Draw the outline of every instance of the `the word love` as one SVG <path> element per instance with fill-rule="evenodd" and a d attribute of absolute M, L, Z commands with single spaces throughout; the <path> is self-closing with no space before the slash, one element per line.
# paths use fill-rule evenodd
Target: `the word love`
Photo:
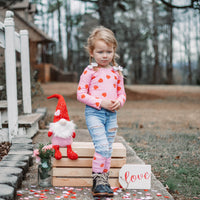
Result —
<path fill-rule="evenodd" d="M 122 187 L 128 189 L 150 189 L 151 187 L 151 166 L 149 165 L 137 165 L 125 164 L 121 169 L 119 173 L 119 181 Z"/>
<path fill-rule="evenodd" d="M 141 181 L 144 179 L 150 179 L 151 175 L 147 170 L 145 173 L 135 174 L 132 175 L 130 172 L 131 171 L 126 171 L 125 173 L 125 177 L 124 177 L 126 182 L 128 183 L 138 181 L 136 180 Z"/>

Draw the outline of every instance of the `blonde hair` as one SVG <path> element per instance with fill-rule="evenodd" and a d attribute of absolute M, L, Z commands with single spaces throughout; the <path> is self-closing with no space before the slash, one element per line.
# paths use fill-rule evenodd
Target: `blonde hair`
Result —
<path fill-rule="evenodd" d="M 109 29 L 102 26 L 99 26 L 94 29 L 93 30 L 88 38 L 86 47 L 85 47 L 87 51 L 89 54 L 93 51 L 95 47 L 95 43 L 97 40 L 101 40 L 105 42 L 107 45 L 111 45 L 112 43 L 114 50 L 114 54 L 112 62 L 113 67 L 114 66 L 118 65 L 117 64 L 115 59 L 118 57 L 119 57 L 116 52 L 118 44 L 113 32 Z M 89 61 L 90 65 L 92 61 L 92 58 L 90 55 Z"/>

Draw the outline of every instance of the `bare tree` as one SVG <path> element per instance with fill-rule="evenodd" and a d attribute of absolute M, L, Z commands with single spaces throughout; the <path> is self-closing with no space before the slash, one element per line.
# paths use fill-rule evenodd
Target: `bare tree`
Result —
<path fill-rule="evenodd" d="M 100 24 L 104 25 L 104 26 L 109 28 L 111 27 L 115 33 L 116 29 L 115 31 L 114 15 L 114 5 L 115 1 L 111 0 L 100 0 L 102 1 L 97 1 L 99 16 L 100 14 Z"/>
<path fill-rule="evenodd" d="M 156 1 L 154 0 L 152 0 L 153 16 L 153 40 L 152 38 L 154 53 L 154 60 L 153 77 L 153 82 L 154 84 L 158 84 L 160 80 L 159 57 L 158 42 L 158 38 L 157 21 L 157 8 Z"/>
<path fill-rule="evenodd" d="M 72 55 L 73 57 L 72 50 L 72 43 L 71 39 L 72 27 L 72 23 L 71 8 L 70 8 L 71 6 L 70 1 L 66 0 L 65 1 L 64 5 L 65 11 L 65 22 L 66 36 L 66 40 L 67 56 L 67 64 L 66 62 L 67 68 L 70 72 L 71 71 L 72 61 Z"/>
<path fill-rule="evenodd" d="M 160 0 L 161 2 L 168 6 L 172 8 L 181 9 L 185 9 L 189 8 L 196 9 L 200 9 L 200 0 L 190 0 L 190 4 L 185 5 L 181 6 L 173 4 L 172 5 L 172 1 L 168 2 L 164 0 Z"/>
<path fill-rule="evenodd" d="M 188 60 L 188 80 L 189 84 L 192 84 L 192 73 L 191 58 L 191 47 L 190 49 L 191 45 L 191 22 L 190 13 L 188 16 L 188 35 L 186 40 L 184 40 L 188 43 L 185 45 L 186 49 L 186 53 Z"/>
<path fill-rule="evenodd" d="M 191 34 L 190 36 L 191 30 L 191 26 L 190 22 L 191 24 L 190 13 L 187 18 L 187 25 L 185 22 L 184 27 L 185 27 L 184 30 L 185 30 L 183 34 L 184 40 L 185 55 L 187 59 L 187 64 L 186 62 L 187 69 L 186 67 L 187 79 L 187 83 L 192 84 L 192 74 L 191 57 L 191 51 L 190 47 L 191 43 Z"/>
<path fill-rule="evenodd" d="M 170 33 L 169 32 L 170 36 L 169 39 L 170 37 L 169 53 L 169 63 L 167 63 L 166 71 L 167 79 L 167 84 L 172 84 L 173 82 L 173 27 L 174 19 L 173 14 L 173 10 L 170 6 L 169 13 L 170 17 L 169 21 Z M 169 1 L 172 2 L 172 0 Z"/>
<path fill-rule="evenodd" d="M 200 44 L 199 40 L 200 42 L 200 12 L 198 12 L 196 22 L 197 26 L 196 24 L 196 42 L 197 56 L 197 60 L 196 75 L 196 83 L 200 85 L 200 49 L 199 51 L 200 45 L 198 44 Z"/>
<path fill-rule="evenodd" d="M 54 38 L 54 31 L 55 33 L 54 27 L 55 29 L 54 24 L 54 12 L 56 11 L 56 7 L 54 3 L 53 5 L 52 1 L 51 4 L 48 0 L 48 8 L 47 12 L 49 16 L 50 14 L 49 18 L 49 22 L 48 20 L 49 24 L 51 20 L 51 28 L 52 34 L 52 38 Z"/>
<path fill-rule="evenodd" d="M 62 55 L 62 43 L 61 28 L 61 10 L 62 2 L 60 0 L 56 0 L 56 6 L 58 13 L 57 18 L 58 16 L 58 33 L 59 47 L 60 54 Z"/>
<path fill-rule="evenodd" d="M 122 1 L 118 0 L 78 0 L 86 4 L 85 14 L 79 15 L 70 12 L 70 0 L 52 0 L 49 6 L 56 6 L 48 18 L 53 19 L 53 14 L 57 14 L 58 18 L 58 37 L 59 43 L 62 47 L 58 48 L 61 52 L 63 45 L 63 35 L 66 39 L 67 59 L 67 67 L 69 71 L 75 70 L 80 59 L 84 66 L 88 61 L 83 48 L 88 35 L 89 30 L 93 27 L 100 24 L 109 28 L 114 31 L 120 47 L 118 52 L 120 56 L 119 64 L 127 68 L 128 72 L 129 84 L 134 83 L 138 84 L 143 83 L 151 83 L 158 84 L 163 83 L 172 84 L 175 82 L 173 74 L 173 55 L 178 47 L 182 52 L 180 59 L 181 60 L 176 59 L 177 63 L 175 64 L 180 64 L 180 60 L 184 61 L 185 61 L 180 68 L 182 70 L 185 63 L 187 67 L 188 83 L 192 83 L 192 75 L 194 75 L 192 66 L 193 62 L 193 55 L 194 49 L 191 49 L 190 45 L 194 37 L 188 34 L 187 30 L 196 30 L 196 44 L 198 57 L 200 61 L 199 50 L 199 28 L 194 29 L 192 19 L 185 20 L 181 21 L 183 18 L 178 19 L 176 13 L 182 10 L 194 12 L 199 10 L 197 10 L 200 0 L 188 0 L 188 4 L 182 6 L 176 5 L 173 0 L 154 0 L 148 1 L 134 0 L 126 0 Z M 65 34 L 61 34 L 61 12 L 59 15 L 59 11 L 62 5 L 65 10 Z M 181 25 L 184 23 L 186 28 L 184 31 L 180 31 L 177 27 L 179 20 Z M 175 46 L 175 51 L 173 48 L 175 40 L 179 42 L 179 46 Z M 178 35 L 173 36 L 173 29 L 175 34 L 178 32 Z M 47 23 L 46 17 L 43 24 Z M 188 26 L 189 20 L 192 25 Z M 45 29 L 48 30 L 47 25 L 45 25 Z M 184 12 L 184 16 L 186 16 L 187 12 Z M 43 0 L 36 0 L 39 2 Z M 58 54 L 62 57 L 61 53 Z"/>
<path fill-rule="evenodd" d="M 125 5 L 126 1 L 128 2 L 131 0 L 124 0 L 123 2 L 119 0 L 80 0 L 78 1 L 89 2 L 95 4 L 96 10 L 98 12 L 99 16 L 99 21 L 100 25 L 102 25 L 106 27 L 111 29 L 112 31 L 116 32 L 115 22 L 114 18 L 114 14 L 117 6 L 122 12 L 126 11 L 126 7 Z"/>
<path fill-rule="evenodd" d="M 18 2 L 22 2 L 24 0 L 1 0 L 0 3 L 0 7 L 4 7 L 4 9 L 6 9 L 10 7 L 12 5 Z"/>

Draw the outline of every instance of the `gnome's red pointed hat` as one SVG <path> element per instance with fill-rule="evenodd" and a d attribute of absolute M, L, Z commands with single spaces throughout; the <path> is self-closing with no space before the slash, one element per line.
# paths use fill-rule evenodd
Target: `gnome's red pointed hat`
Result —
<path fill-rule="evenodd" d="M 58 102 L 56 107 L 56 111 L 54 115 L 54 119 L 53 122 L 57 122 L 61 119 L 63 118 L 67 120 L 68 121 L 70 121 L 67 108 L 64 97 L 62 95 L 58 94 L 54 94 L 48 97 L 47 98 L 47 99 L 56 98 L 58 99 Z"/>

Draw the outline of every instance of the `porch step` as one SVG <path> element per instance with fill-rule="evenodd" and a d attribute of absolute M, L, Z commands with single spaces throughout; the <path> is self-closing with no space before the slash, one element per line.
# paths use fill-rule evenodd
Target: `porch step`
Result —
<path fill-rule="evenodd" d="M 20 127 L 24 127 L 28 128 L 32 126 L 35 122 L 38 122 L 41 118 L 42 120 L 43 114 L 41 113 L 34 113 L 30 114 L 27 114 L 18 116 L 18 126 Z M 4 128 L 8 128 L 8 123 L 6 120 L 3 124 L 2 122 L 2 127 Z"/>
<path fill-rule="evenodd" d="M 0 110 L 4 110 L 8 108 L 7 107 L 8 105 L 6 100 L 0 100 Z M 22 100 L 18 100 L 17 102 L 19 107 L 20 104 L 21 106 L 22 104 Z"/>
<path fill-rule="evenodd" d="M 19 135 L 26 135 L 30 137 L 31 138 L 36 134 L 39 129 L 39 125 L 38 124 L 39 120 L 40 120 L 44 117 L 46 113 L 43 113 L 42 112 L 38 113 L 26 114 L 18 116 L 18 128 Z M 8 121 L 6 121 L 2 123 L 2 128 L 8 128 Z"/>
<path fill-rule="evenodd" d="M 0 103 L 0 128 L 2 128 L 2 123 L 6 121 L 7 119 L 8 121 L 7 113 L 7 109 L 8 105 L 6 100 L 1 100 Z M 18 100 L 17 105 L 18 103 L 18 107 L 22 105 L 22 100 Z"/>

